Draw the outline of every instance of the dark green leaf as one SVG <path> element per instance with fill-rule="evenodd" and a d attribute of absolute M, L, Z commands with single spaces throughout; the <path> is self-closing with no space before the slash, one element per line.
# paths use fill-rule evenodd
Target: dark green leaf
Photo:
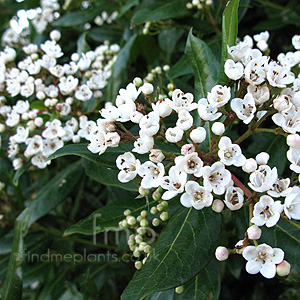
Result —
<path fill-rule="evenodd" d="M 190 11 L 186 7 L 186 0 L 170 0 L 166 1 L 162 1 L 150 5 L 144 6 L 136 12 L 132 18 L 131 23 L 132 28 L 136 25 L 144 23 L 151 21 L 164 20 L 172 18 L 177 18 L 184 17 L 190 14 Z"/>
<path fill-rule="evenodd" d="M 165 291 L 154 293 L 146 297 L 145 300 L 173 300 L 174 298 L 174 291 L 173 289 L 171 290 Z"/>
<path fill-rule="evenodd" d="M 57 300 L 83 300 L 83 296 L 82 295 L 77 289 L 74 283 L 68 283 L 69 286 L 65 293 Z"/>
<path fill-rule="evenodd" d="M 99 11 L 84 10 L 80 11 L 68 12 L 56 21 L 52 23 L 52 26 L 59 27 L 71 27 L 81 25 L 83 25 L 88 22 L 93 21 L 96 16 L 99 15 Z"/>
<path fill-rule="evenodd" d="M 193 72 L 193 68 L 188 55 L 186 54 L 184 54 L 178 62 L 173 66 L 171 68 L 167 73 L 167 77 L 170 79 L 174 79 L 180 76 L 181 76 L 194 73 Z"/>
<path fill-rule="evenodd" d="M 14 238 L 12 248 L 12 250 L 9 261 L 8 269 L 5 282 L 2 291 L 2 298 L 6 300 L 21 300 L 22 298 L 22 265 L 24 258 L 23 232 L 23 224 L 27 215 L 28 209 L 26 209 L 17 219 L 15 223 L 14 234 Z"/>
<path fill-rule="evenodd" d="M 86 38 L 87 32 L 85 32 L 82 34 L 81 35 L 77 41 L 77 52 L 80 56 L 83 53 L 89 52 L 90 48 L 87 42 L 86 43 Z"/>
<path fill-rule="evenodd" d="M 111 76 L 108 82 L 107 89 L 107 101 L 110 101 L 114 103 L 122 84 L 122 79 L 127 73 L 127 64 L 129 60 L 130 56 L 131 48 L 135 41 L 137 36 L 135 35 L 128 40 L 126 44 L 121 50 L 118 55 L 117 59 L 113 65 L 112 72 Z"/>
<path fill-rule="evenodd" d="M 91 235 L 102 232 L 106 230 L 119 230 L 119 222 L 124 219 L 124 210 L 130 208 L 132 215 L 136 215 L 144 209 L 148 209 L 148 205 L 150 206 L 157 202 L 151 199 L 148 204 L 145 198 L 135 199 L 136 194 L 132 194 L 132 198 L 128 198 L 128 195 L 124 198 L 120 194 L 120 200 L 112 202 L 105 206 L 94 211 L 91 215 L 68 228 L 64 234 L 69 235 L 76 233 Z"/>
<path fill-rule="evenodd" d="M 205 268 L 201 270 L 199 274 L 185 284 L 184 285 L 184 291 L 180 294 L 175 294 L 174 300 L 193 300 L 195 299 L 200 300 L 215 299 L 215 300 L 219 299 L 220 290 L 221 284 L 221 278 L 218 263 L 214 257 L 209 264 Z"/>
<path fill-rule="evenodd" d="M 180 39 L 184 32 L 184 30 L 180 28 L 175 28 L 177 27 L 173 28 L 167 29 L 158 34 L 158 40 L 160 48 L 165 52 L 165 53 L 170 54 L 173 52 L 179 39 Z"/>
<path fill-rule="evenodd" d="M 215 213 L 209 208 L 198 211 L 193 208 L 188 209 L 184 208 L 179 208 L 164 228 L 159 237 L 145 264 L 139 272 L 131 281 L 126 288 L 121 297 L 122 300 L 133 300 L 142 299 L 152 293 L 168 289 L 179 286 L 193 277 L 206 266 L 206 264 L 210 261 L 217 246 L 220 232 L 221 222 L 220 215 Z"/>
<path fill-rule="evenodd" d="M 99 164 L 96 164 L 86 159 L 83 159 L 82 163 L 84 168 L 87 175 L 96 181 L 105 185 L 116 186 L 118 186 L 126 190 L 134 191 L 138 191 L 139 185 L 138 186 L 139 181 L 137 178 L 127 183 L 122 183 L 118 180 L 118 176 L 119 170 L 107 168 Z"/>
<path fill-rule="evenodd" d="M 207 96 L 207 92 L 211 90 L 214 85 L 216 85 L 219 74 L 219 64 L 212 52 L 205 42 L 197 38 L 190 32 L 188 38 L 186 48 L 186 52 L 192 64 L 194 70 L 195 78 L 195 97 L 196 101 L 202 98 Z"/>
<path fill-rule="evenodd" d="M 18 185 L 20 176 L 26 172 L 29 168 L 32 165 L 30 161 L 27 162 L 19 169 L 15 172 L 13 179 L 13 183 L 14 185 Z"/>
<path fill-rule="evenodd" d="M 133 7 L 139 5 L 139 0 L 128 0 L 130 1 L 126 1 L 128 2 L 122 6 L 118 15 L 118 19 L 119 18 L 125 14 L 127 12 Z"/>
<path fill-rule="evenodd" d="M 37 194 L 35 198 L 25 210 L 18 216 L 24 220 L 24 230 L 28 229 L 34 222 L 40 218 L 45 215 L 54 208 L 62 201 L 64 200 L 67 195 L 71 193 L 81 177 L 82 173 L 82 167 L 77 163 L 70 165 L 55 177 L 45 186 Z"/>
<path fill-rule="evenodd" d="M 101 27 L 95 27 L 97 28 L 93 28 L 88 32 L 88 36 L 92 39 L 97 42 L 102 42 L 106 40 L 113 41 L 117 41 L 121 40 L 123 33 L 124 32 L 118 29 L 109 28 Z"/>
<path fill-rule="evenodd" d="M 221 69 L 219 83 L 223 85 L 227 84 L 227 77 L 224 71 L 224 65 L 227 58 L 228 54 L 227 46 L 232 46 L 236 44 L 236 40 L 238 31 L 238 12 L 239 0 L 231 0 L 227 2 L 225 9 L 223 13 L 222 22 L 222 46 Z"/>

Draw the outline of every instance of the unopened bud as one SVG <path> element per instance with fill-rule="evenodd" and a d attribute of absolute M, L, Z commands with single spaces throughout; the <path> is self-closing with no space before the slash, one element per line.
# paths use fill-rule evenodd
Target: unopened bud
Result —
<path fill-rule="evenodd" d="M 197 144 L 199 144 L 203 142 L 206 138 L 206 131 L 204 127 L 199 127 L 197 128 L 192 130 L 190 134 L 190 137 L 193 142 Z M 224 131 L 216 133 L 213 131 L 215 134 L 219 135 L 223 134 Z M 218 125 L 214 127 L 221 127 Z M 223 123 L 219 123 L 222 124 L 224 127 Z M 215 124 L 219 122 L 214 123 Z M 225 131 L 225 126 L 224 129 Z"/>
<path fill-rule="evenodd" d="M 219 122 L 215 122 L 215 124 L 214 122 L 211 128 L 212 132 L 216 135 L 222 135 L 225 131 L 225 127 L 223 123 Z"/>
<path fill-rule="evenodd" d="M 144 251 L 147 255 L 148 254 L 151 252 L 152 248 L 150 245 L 148 245 L 144 247 Z"/>
<path fill-rule="evenodd" d="M 139 194 L 143 196 L 148 196 L 150 194 L 150 190 L 149 189 L 145 189 L 141 187 L 139 187 Z"/>
<path fill-rule="evenodd" d="M 141 227 L 137 228 L 137 233 L 141 235 L 145 235 L 147 231 L 146 230 L 144 227 Z"/>
<path fill-rule="evenodd" d="M 160 220 L 158 218 L 154 218 L 152 221 L 152 225 L 155 226 L 155 227 L 160 225 Z"/>
<path fill-rule="evenodd" d="M 146 218 L 148 216 L 148 212 L 145 210 L 143 210 L 140 215 L 144 218 Z"/>
<path fill-rule="evenodd" d="M 255 159 L 251 158 L 249 159 L 247 159 L 245 164 L 242 166 L 242 170 L 247 173 L 251 173 L 254 172 L 257 168 L 257 163 Z"/>
<path fill-rule="evenodd" d="M 145 219 L 143 219 L 140 221 L 140 225 L 143 227 L 147 227 L 149 224 L 149 222 Z"/>
<path fill-rule="evenodd" d="M 135 250 L 133 253 L 133 256 L 138 258 L 139 257 L 141 256 L 141 252 L 139 250 Z"/>
<path fill-rule="evenodd" d="M 260 238 L 262 233 L 262 231 L 257 225 L 253 225 L 247 229 L 247 232 L 249 239 L 256 240 Z"/>
<path fill-rule="evenodd" d="M 167 85 L 167 89 L 170 91 L 173 91 L 175 88 L 174 84 L 170 83 Z"/>
<path fill-rule="evenodd" d="M 162 212 L 165 208 L 165 206 L 161 204 L 158 204 L 160 205 L 156 205 L 158 206 L 156 207 L 159 212 Z"/>
<path fill-rule="evenodd" d="M 267 164 L 270 157 L 268 153 L 264 152 L 260 152 L 262 153 L 257 154 L 255 160 L 256 158 L 256 162 L 260 165 L 265 165 Z"/>
<path fill-rule="evenodd" d="M 135 218 L 135 217 L 132 216 L 128 218 L 127 223 L 131 226 L 135 225 L 137 222 Z"/>
<path fill-rule="evenodd" d="M 61 33 L 57 30 L 52 30 L 50 33 L 50 38 L 55 41 L 58 41 L 61 37 Z"/>
<path fill-rule="evenodd" d="M 124 212 L 125 217 L 126 216 L 129 216 L 131 213 L 132 212 L 128 209 L 127 208 Z"/>
<path fill-rule="evenodd" d="M 293 148 L 300 148 L 300 136 L 297 134 L 289 134 L 287 137 L 287 145 Z"/>
<path fill-rule="evenodd" d="M 195 152 L 195 146 L 192 144 L 186 144 L 182 146 L 181 149 L 181 154 L 185 156 L 185 155 L 190 154 L 194 152 Z"/>
<path fill-rule="evenodd" d="M 278 275 L 281 276 L 287 276 L 290 272 L 291 265 L 288 262 L 284 260 L 279 264 L 277 265 L 276 270 Z"/>
<path fill-rule="evenodd" d="M 222 201 L 218 199 L 216 199 L 215 201 L 214 199 L 212 206 L 212 210 L 218 213 L 222 212 L 223 208 L 224 208 L 224 204 L 223 201 Z"/>
<path fill-rule="evenodd" d="M 175 292 L 178 294 L 180 294 L 184 291 L 184 287 L 182 285 L 180 286 L 175 288 Z"/>
<path fill-rule="evenodd" d="M 217 247 L 217 248 L 215 252 L 215 255 L 217 259 L 217 260 L 222 261 L 226 260 L 227 259 L 229 255 L 229 251 L 226 247 L 221 246 Z"/>
<path fill-rule="evenodd" d="M 133 82 L 136 87 L 139 88 L 141 85 L 142 87 L 143 82 L 141 78 L 137 77 L 135 78 L 134 78 Z"/>
<path fill-rule="evenodd" d="M 37 117 L 34 119 L 34 123 L 37 127 L 41 127 L 43 124 L 43 119 L 41 117 Z"/>
<path fill-rule="evenodd" d="M 141 88 L 142 93 L 146 95 L 149 95 L 153 93 L 154 89 L 153 85 L 150 83 L 144 83 L 142 87 Z"/>
<path fill-rule="evenodd" d="M 142 268 L 143 264 L 141 261 L 136 261 L 135 264 L 135 268 L 139 270 Z"/>
<path fill-rule="evenodd" d="M 157 208 L 155 207 L 151 207 L 150 212 L 152 214 L 157 214 L 158 212 Z"/>
<path fill-rule="evenodd" d="M 168 72 L 170 70 L 170 66 L 168 65 L 164 65 L 163 68 L 164 72 Z"/>
<path fill-rule="evenodd" d="M 164 212 L 160 214 L 160 217 L 162 221 L 167 221 L 169 218 L 169 213 L 168 212 Z"/>

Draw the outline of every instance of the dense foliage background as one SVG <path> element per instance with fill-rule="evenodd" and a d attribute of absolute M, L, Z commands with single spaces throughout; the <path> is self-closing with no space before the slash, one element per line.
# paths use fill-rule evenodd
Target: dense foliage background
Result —
<path fill-rule="evenodd" d="M 0 277 L 2 288 L 2 299 L 49 300 L 83 299 L 87 300 L 104 299 L 120 299 L 134 299 L 142 285 L 141 279 L 128 284 L 138 271 L 134 266 L 135 259 L 128 248 L 125 231 L 115 231 L 120 221 L 124 218 L 123 211 L 129 208 L 136 217 L 144 209 L 155 204 L 155 200 L 136 199 L 138 188 L 137 184 L 127 185 L 118 182 L 115 164 L 116 157 L 127 149 L 113 150 L 95 164 L 90 163 L 91 158 L 77 153 L 75 148 L 67 149 L 45 169 L 39 170 L 27 164 L 20 171 L 15 172 L 6 154 L 5 135 L 0 152 L 0 181 L 6 184 L 1 192 L 0 213 Z M 64 54 L 60 62 L 68 61 L 73 52 L 81 53 L 95 48 L 106 40 L 121 45 L 121 50 L 100 103 L 96 104 L 91 115 L 95 119 L 99 117 L 98 111 L 109 101 L 114 102 L 120 88 L 124 87 L 136 77 L 145 78 L 156 66 L 170 65 L 170 70 L 154 80 L 163 80 L 165 86 L 170 80 L 180 89 L 194 93 L 197 99 L 200 95 L 195 68 L 195 60 L 205 69 L 207 64 L 219 64 L 222 54 L 222 15 L 227 1 L 216 1 L 200 10 L 186 8 L 187 0 L 112 0 L 86 1 L 60 1 L 59 16 L 40 34 L 31 23 L 29 38 L 32 43 L 40 44 L 49 38 L 49 32 L 53 29 L 58 29 L 62 36 L 60 41 Z M 299 299 L 299 253 L 292 262 L 296 271 L 287 278 L 266 279 L 259 275 L 249 275 L 245 270 L 245 261 L 239 256 L 230 257 L 226 262 L 219 263 L 213 258 L 209 264 L 200 269 L 198 274 L 184 285 L 184 293 L 176 294 L 173 287 L 167 290 L 160 283 L 163 275 L 154 275 L 152 283 L 145 287 L 149 299 Z M 271 56 L 275 61 L 278 53 L 292 51 L 291 38 L 300 32 L 300 7 L 297 0 L 284 1 L 240 0 L 238 12 L 238 37 L 251 36 L 266 30 L 270 31 L 269 47 Z M 215 224 L 220 224 L 220 218 L 212 214 L 209 236 L 221 236 L 217 244 L 206 245 L 208 239 L 201 235 L 197 241 L 201 247 L 213 248 L 220 244 L 233 248 L 237 237 L 242 240 L 247 224 L 246 214 L 244 210 L 222 215 L 222 233 L 215 231 Z M 283 137 L 260 132 L 243 144 L 243 152 L 248 158 L 266 149 L 271 155 L 270 165 L 277 165 L 280 175 L 284 176 L 289 167 L 285 158 L 287 147 Z M 40 1 L 0 1 L 1 35 L 19 10 L 28 10 L 40 6 Z M 185 217 L 180 202 L 177 197 L 169 202 L 170 214 L 178 213 L 166 224 L 154 229 L 162 235 L 172 235 L 172 228 L 180 227 Z M 278 236 L 275 229 L 264 236 L 266 241 L 284 240 L 295 252 L 299 251 L 299 231 L 294 231 L 292 236 L 285 224 L 280 224 L 284 228 Z M 97 25 L 93 20 L 104 11 L 111 15 L 115 10 L 119 16 L 110 24 Z M 205 42 L 211 51 L 213 60 L 208 62 L 191 52 L 201 53 L 201 45 L 195 42 L 196 37 Z M 231 138 L 236 138 L 246 130 L 241 126 L 232 131 Z M 192 211 L 192 222 L 200 222 L 199 211 Z M 169 278 L 180 277 L 174 269 Z M 186 260 L 182 269 L 188 269 L 190 261 Z M 11 253 L 19 255 L 19 259 L 13 258 Z M 159 265 L 161 261 L 153 261 L 153 265 Z M 152 293 L 151 284 L 154 290 L 163 292 Z M 18 55 L 22 55 L 19 44 Z M 248 179 L 241 177 L 241 182 Z"/>

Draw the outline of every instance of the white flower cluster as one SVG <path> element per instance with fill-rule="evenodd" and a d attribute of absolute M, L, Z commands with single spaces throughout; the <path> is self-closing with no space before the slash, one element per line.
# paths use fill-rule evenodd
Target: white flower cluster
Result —
<path fill-rule="evenodd" d="M 44 169 L 49 162 L 45 162 L 45 158 L 69 141 L 79 142 L 81 138 L 87 139 L 95 122 L 89 121 L 87 116 L 81 112 L 82 103 L 89 100 L 97 102 L 102 96 L 101 90 L 105 87 L 111 74 L 111 69 L 119 51 L 119 46 L 115 44 L 111 45 L 107 43 L 98 47 L 94 51 L 90 51 L 81 55 L 73 54 L 70 62 L 60 65 L 59 60 L 64 54 L 58 42 L 61 33 L 55 30 L 50 33 L 51 38 L 39 46 L 32 44 L 22 47 L 26 55 L 24 59 L 16 63 L 16 52 L 13 48 L 7 47 L 0 54 L 0 95 L 10 95 L 9 103 L 13 103 L 12 98 L 16 99 L 14 105 L 8 105 L 4 96 L 0 97 L 0 132 L 8 132 L 8 157 L 12 159 L 14 168 L 19 169 L 27 158 L 31 158 L 32 164 Z"/>
<path fill-rule="evenodd" d="M 180 203 L 186 207 L 193 207 L 198 210 L 210 206 L 217 212 L 221 212 L 225 204 L 229 210 L 238 210 L 245 204 L 254 203 L 253 215 L 250 221 L 255 226 L 273 227 L 283 214 L 288 219 L 300 220 L 300 187 L 296 186 L 298 181 L 278 177 L 277 167 L 271 168 L 268 164 L 269 154 L 264 152 L 258 154 L 255 158 L 246 158 L 238 144 L 253 133 L 265 130 L 259 127 L 268 115 L 272 115 L 273 122 L 279 126 L 274 133 L 288 136 L 287 141 L 290 148 L 286 156 L 291 163 L 290 169 L 300 174 L 300 136 L 296 134 L 300 129 L 299 108 L 300 84 L 291 68 L 299 63 L 300 57 L 296 51 L 294 65 L 289 65 L 274 61 L 257 49 L 252 49 L 253 41 L 249 36 L 235 46 L 227 48 L 230 57 L 225 64 L 225 73 L 232 80 L 230 86 L 215 85 L 205 97 L 194 103 L 194 95 L 175 88 L 169 92 L 170 98 L 157 92 L 152 84 L 136 79 L 125 88 L 120 90 L 115 105 L 101 110 L 101 117 L 89 135 L 90 143 L 88 147 L 92 152 L 101 154 L 109 147 L 116 147 L 121 142 L 133 142 L 132 152 L 127 152 L 117 157 L 117 166 L 120 171 L 118 177 L 119 181 L 125 183 L 139 176 L 141 188 L 149 190 L 159 187 L 163 189 L 162 200 L 168 200 L 180 194 Z M 267 279 L 275 276 L 274 267 L 283 261 L 283 250 L 273 249 L 267 245 L 253 246 L 250 242 L 246 252 L 240 251 L 248 261 L 246 269 L 251 274 L 261 272 Z M 249 125 L 248 131 L 235 142 L 224 134 L 229 123 L 236 118 Z M 248 185 L 256 193 L 252 194 L 227 168 L 228 166 L 241 167 L 243 171 L 250 174 Z M 159 139 L 181 147 L 181 155 L 164 151 L 158 147 L 156 141 Z M 208 132 L 207 121 L 212 122 L 210 135 L 214 134 L 209 153 L 204 153 L 199 145 L 207 141 Z M 130 122 L 137 124 L 134 128 L 138 127 L 139 133 L 136 137 L 120 123 Z M 256 41 L 266 41 L 266 33 L 256 37 Z M 137 158 L 133 153 L 140 155 L 149 153 L 149 159 Z M 195 115 L 201 120 L 200 125 L 195 125 Z M 284 203 L 273 198 L 285 197 Z M 117 126 L 124 129 L 124 133 L 116 130 Z M 260 236 L 253 234 L 252 239 L 256 240 Z M 249 200 L 244 203 L 244 193 Z M 143 94 L 144 100 L 138 99 Z M 171 121 L 175 116 L 177 121 Z M 235 97 L 232 96 L 234 89 Z"/>
<path fill-rule="evenodd" d="M 115 20 L 116 20 L 118 16 L 118 12 L 116 11 L 114 11 L 110 16 L 106 11 L 102 11 L 101 15 L 98 15 L 94 20 L 95 24 L 99 26 L 103 25 L 105 23 L 110 24 Z"/>

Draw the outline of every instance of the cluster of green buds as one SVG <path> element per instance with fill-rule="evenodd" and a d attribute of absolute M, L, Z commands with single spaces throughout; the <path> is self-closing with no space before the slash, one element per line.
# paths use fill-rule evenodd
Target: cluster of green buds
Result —
<path fill-rule="evenodd" d="M 147 210 L 142 210 L 137 217 L 133 216 L 131 211 L 127 208 L 124 212 L 125 219 L 119 222 L 119 227 L 131 229 L 135 232 L 129 236 L 128 241 L 129 248 L 133 252 L 133 256 L 139 259 L 139 260 L 135 262 L 135 268 L 140 269 L 146 261 L 153 247 L 153 243 L 158 235 L 154 229 L 151 226 L 157 227 L 161 225 L 165 225 L 170 217 L 167 201 L 161 200 L 162 189 L 158 188 L 152 193 L 152 198 L 159 203 L 156 204 L 149 209 L 150 215 Z"/>

